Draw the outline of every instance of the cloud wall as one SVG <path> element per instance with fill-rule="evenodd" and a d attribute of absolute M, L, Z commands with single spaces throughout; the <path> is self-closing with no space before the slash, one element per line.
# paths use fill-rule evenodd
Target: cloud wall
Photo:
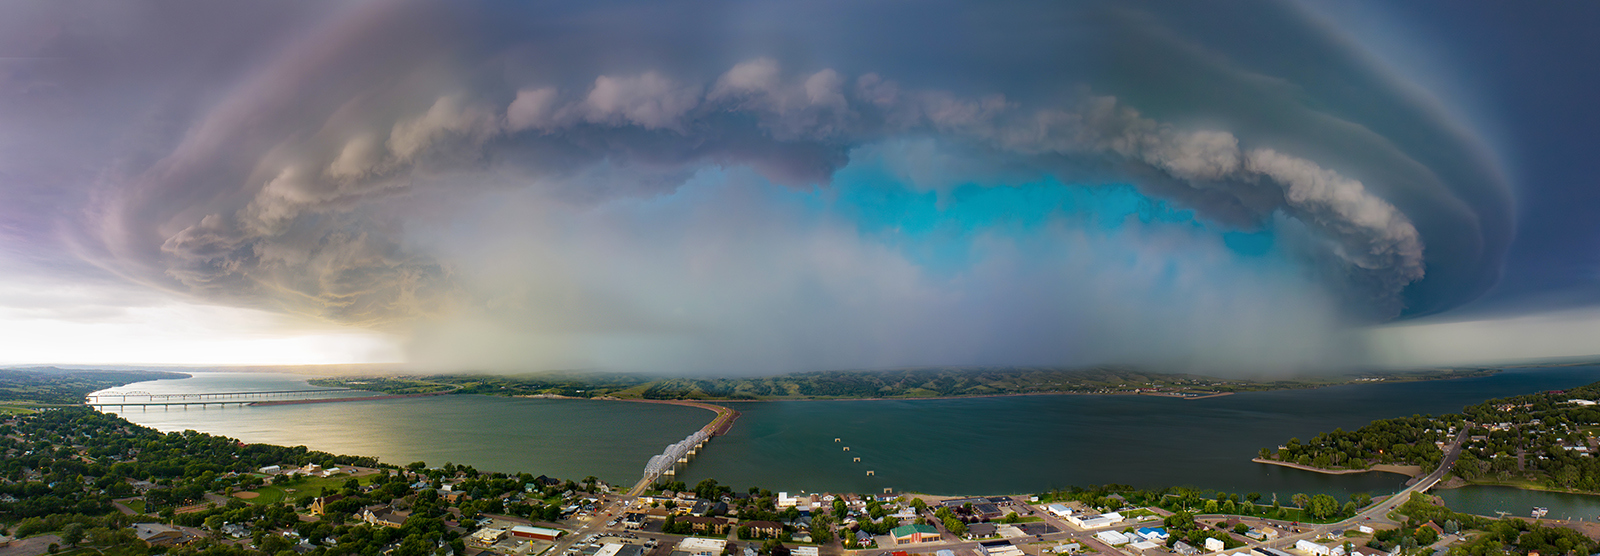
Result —
<path fill-rule="evenodd" d="M 47 215 L 14 234 L 48 233 L 79 258 L 140 283 L 214 302 L 297 314 L 402 335 L 417 362 L 435 367 L 513 369 L 590 367 L 687 372 L 747 372 L 922 364 L 1164 363 L 1211 369 L 1316 366 L 1350 354 L 1350 327 L 1436 311 L 1470 300 L 1491 283 L 1510 226 L 1503 185 L 1475 155 L 1474 140 L 1294 7 L 1257 2 L 1227 8 L 1257 15 L 1242 33 L 1320 61 L 1312 72 L 1237 43 L 1238 28 L 1179 23 L 1184 13 L 1123 4 L 906 11 L 894 6 L 689 3 L 677 9 L 628 2 L 559 7 L 355 3 L 331 7 L 295 4 L 276 15 L 298 31 L 167 40 L 237 42 L 208 63 L 189 61 L 175 72 L 212 85 L 193 93 L 94 65 L 107 51 L 46 60 L 9 74 L 7 83 L 66 87 L 65 105 L 164 103 L 163 126 L 126 116 L 107 124 L 123 134 L 144 133 L 139 152 L 72 130 L 46 131 L 47 139 L 93 154 L 101 171 L 54 195 L 79 208 Z M 118 42 L 138 64 L 156 65 L 164 23 L 155 18 Z M 91 85 L 141 83 L 127 100 L 103 94 Z M 39 42 L 63 49 L 82 41 L 68 33 Z M 34 97 L 1 108 L 19 114 Z M 64 165 L 24 168 L 48 175 Z"/>

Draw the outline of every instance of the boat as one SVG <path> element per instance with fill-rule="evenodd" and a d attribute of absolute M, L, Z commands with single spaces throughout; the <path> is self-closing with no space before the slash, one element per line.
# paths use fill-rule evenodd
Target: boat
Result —
<path fill-rule="evenodd" d="M 1548 513 L 1548 509 L 1543 507 L 1535 507 L 1532 511 L 1531 516 L 1534 518 L 1542 518 Z"/>

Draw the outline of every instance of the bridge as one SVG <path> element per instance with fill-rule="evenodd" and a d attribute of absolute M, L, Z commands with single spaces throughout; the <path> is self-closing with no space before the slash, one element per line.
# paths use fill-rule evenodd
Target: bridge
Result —
<path fill-rule="evenodd" d="M 101 410 L 108 407 L 124 408 L 135 407 L 172 407 L 243 406 L 265 401 L 302 400 L 315 399 L 332 395 L 347 395 L 354 391 L 347 389 L 315 389 L 309 390 L 245 391 L 233 392 L 150 393 L 145 391 L 103 392 L 86 396 L 85 405 Z"/>

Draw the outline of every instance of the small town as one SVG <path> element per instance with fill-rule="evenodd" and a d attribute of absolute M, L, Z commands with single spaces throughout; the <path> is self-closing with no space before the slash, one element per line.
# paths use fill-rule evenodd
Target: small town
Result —
<path fill-rule="evenodd" d="M 0 469 L 0 556 L 93 555 L 332 556 L 1043 556 L 1066 554 L 1117 556 L 1420 556 L 1522 554 L 1589 554 L 1599 545 L 1574 524 L 1534 519 L 1493 519 L 1452 512 L 1425 494 L 1461 449 L 1450 445 L 1445 465 L 1392 496 L 1353 495 L 1349 501 L 1297 494 L 1290 500 L 1177 488 L 1152 491 L 1114 485 L 1024 495 L 952 497 L 905 493 L 776 493 L 755 487 L 739 492 L 709 479 L 692 486 L 668 480 L 626 490 L 589 476 L 577 481 L 526 474 L 489 473 L 453 464 L 381 465 L 371 459 L 244 442 L 195 432 L 163 434 L 84 407 L 64 407 L 9 417 L 0 427 L 5 464 Z"/>

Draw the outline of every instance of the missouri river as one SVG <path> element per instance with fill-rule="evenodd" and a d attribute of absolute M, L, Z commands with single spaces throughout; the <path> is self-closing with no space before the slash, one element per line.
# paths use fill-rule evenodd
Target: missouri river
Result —
<path fill-rule="evenodd" d="M 1186 485 L 1287 498 L 1295 493 L 1393 492 L 1406 477 L 1381 472 L 1332 476 L 1249 462 L 1259 449 L 1336 428 L 1355 429 L 1374 419 L 1421 413 L 1448 413 L 1485 399 L 1581 385 L 1600 380 L 1600 367 L 1511 370 L 1490 376 L 1444 381 L 1357 384 L 1316 389 L 1249 393 L 1199 400 L 1135 396 L 1027 396 L 933 400 L 744 402 L 727 404 L 744 413 L 728 435 L 714 439 L 679 477 L 691 484 L 708 476 L 741 489 L 754 485 L 776 490 L 876 492 L 885 488 L 943 494 L 1035 492 L 1055 487 L 1109 483 L 1149 486 Z M 468 464 L 484 470 L 519 471 L 578 479 L 591 474 L 615 484 L 632 484 L 650 456 L 710 421 L 712 413 L 698 409 L 660 404 L 453 395 L 395 400 L 218 409 L 129 410 L 120 414 L 132 421 L 166 431 L 192 429 L 258 442 L 306 446 L 323 451 L 374 456 L 391 463 Z M 190 379 L 146 382 L 117 389 L 154 392 L 304 389 L 307 376 L 200 372 Z M 1502 509 L 1525 516 L 1529 505 L 1549 506 L 1553 518 L 1565 507 L 1558 501 L 1534 504 L 1518 498 Z M 1482 500 L 1492 495 L 1473 487 L 1446 494 L 1447 498 Z M 1576 497 L 1571 515 L 1590 515 L 1589 497 Z"/>

